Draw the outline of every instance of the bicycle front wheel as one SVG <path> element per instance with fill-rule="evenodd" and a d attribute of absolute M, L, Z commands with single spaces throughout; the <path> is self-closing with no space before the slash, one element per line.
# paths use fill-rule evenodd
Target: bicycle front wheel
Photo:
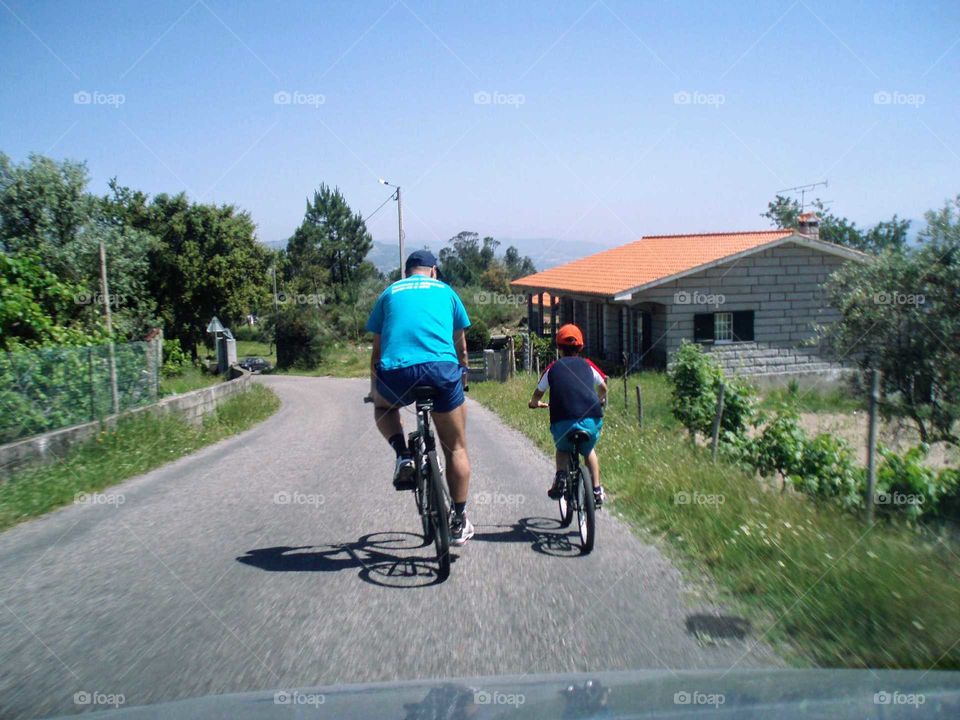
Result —
<path fill-rule="evenodd" d="M 578 470 L 575 481 L 577 497 L 577 508 L 579 532 L 581 543 L 581 554 L 588 554 L 593 550 L 595 539 L 595 505 L 591 486 L 589 489 L 582 472 Z"/>
<path fill-rule="evenodd" d="M 438 568 L 438 581 L 443 581 L 448 578 L 450 570 L 449 533 L 449 516 L 450 508 L 446 490 L 436 451 L 432 450 L 428 454 L 430 473 L 430 513 L 433 524 L 433 537 L 437 554 Z"/>

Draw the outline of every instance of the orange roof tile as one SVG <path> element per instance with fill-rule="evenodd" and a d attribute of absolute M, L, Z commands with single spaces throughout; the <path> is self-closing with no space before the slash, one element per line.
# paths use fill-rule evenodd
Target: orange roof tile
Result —
<path fill-rule="evenodd" d="M 794 234 L 791 229 L 748 232 L 648 236 L 622 246 L 601 252 L 537 273 L 517 279 L 512 284 L 517 288 L 548 289 L 586 294 L 612 295 L 702 266 Z"/>

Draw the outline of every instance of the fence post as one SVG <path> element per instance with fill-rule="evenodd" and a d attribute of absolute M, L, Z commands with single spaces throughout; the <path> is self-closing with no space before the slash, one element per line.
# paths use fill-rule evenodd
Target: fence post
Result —
<path fill-rule="evenodd" d="M 90 421 L 96 420 L 95 388 L 93 363 L 93 359 L 92 355 L 93 351 L 93 346 L 88 346 L 87 350 L 88 360 L 89 398 L 90 396 Z"/>
<path fill-rule="evenodd" d="M 721 380 L 718 395 L 716 413 L 713 422 L 712 431 L 711 454 L 712 459 L 715 463 L 716 460 L 719 432 L 724 406 L 724 399 L 725 385 Z"/>
<path fill-rule="evenodd" d="M 628 408 L 628 400 L 627 377 L 627 354 L 624 352 L 622 356 L 624 368 L 623 375 L 623 389 L 624 403 L 625 413 Z"/>
<path fill-rule="evenodd" d="M 507 379 L 512 379 L 514 376 L 516 368 L 515 349 L 515 342 L 514 338 L 511 334 L 508 339 L 508 374 Z"/>
<path fill-rule="evenodd" d="M 638 423 L 641 430 L 643 426 L 644 416 L 643 403 L 641 389 L 639 382 L 636 387 L 636 392 L 638 411 Z"/>
<path fill-rule="evenodd" d="M 869 416 L 867 458 L 867 486 L 866 509 L 867 520 L 871 525 L 874 520 L 874 509 L 876 478 L 877 417 L 879 397 L 879 383 L 880 375 L 878 370 L 874 369 L 871 373 L 871 385 L 869 401 Z"/>

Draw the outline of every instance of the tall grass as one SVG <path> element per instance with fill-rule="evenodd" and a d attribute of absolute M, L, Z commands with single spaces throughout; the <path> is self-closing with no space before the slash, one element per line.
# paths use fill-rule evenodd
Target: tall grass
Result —
<path fill-rule="evenodd" d="M 868 528 L 859 518 L 791 493 L 784 494 L 737 467 L 711 461 L 708 450 L 693 446 L 670 414 L 669 388 L 663 375 L 645 374 L 629 382 L 630 409 L 625 409 L 621 379 L 611 381 L 610 404 L 598 449 L 603 483 L 613 499 L 613 508 L 642 529 L 659 536 L 679 562 L 693 572 L 708 572 L 728 600 L 740 606 L 754 621 L 755 637 L 789 650 L 794 661 L 832 667 L 933 668 L 960 669 L 960 551 L 916 529 L 883 523 Z M 525 408 L 535 382 L 533 376 L 521 376 L 506 384 L 475 384 L 471 395 L 500 414 L 507 423 L 525 433 L 546 451 L 552 452 L 546 414 Z M 645 400 L 645 424 L 642 431 L 637 428 L 634 388 L 639 380 Z"/>

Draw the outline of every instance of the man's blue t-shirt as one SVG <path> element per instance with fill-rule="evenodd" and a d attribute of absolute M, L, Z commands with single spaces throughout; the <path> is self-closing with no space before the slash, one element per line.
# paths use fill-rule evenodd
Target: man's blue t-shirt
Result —
<path fill-rule="evenodd" d="M 470 321 L 461 300 L 449 285 L 422 275 L 411 275 L 392 284 L 380 295 L 366 324 L 367 331 L 381 335 L 381 366 L 385 371 L 429 362 L 460 362 L 453 341 L 454 332 L 469 327 Z"/>

